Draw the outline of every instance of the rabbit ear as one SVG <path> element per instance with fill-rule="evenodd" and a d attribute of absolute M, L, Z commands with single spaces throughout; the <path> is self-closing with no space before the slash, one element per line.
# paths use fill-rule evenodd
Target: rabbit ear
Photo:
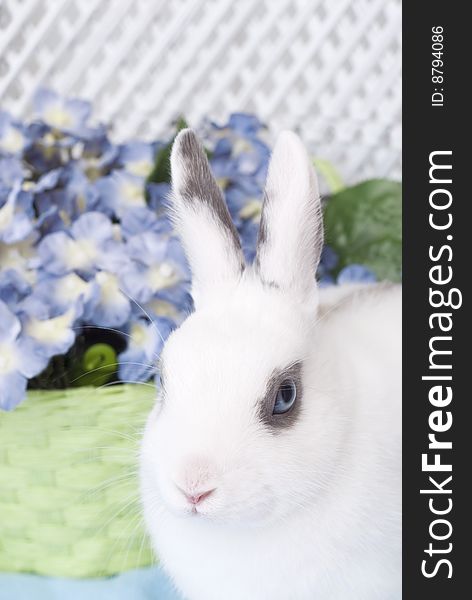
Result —
<path fill-rule="evenodd" d="M 256 267 L 263 282 L 284 289 L 291 290 L 300 296 L 303 301 L 309 299 L 315 291 L 315 273 L 319 262 L 323 241 L 322 212 L 316 175 L 303 144 L 297 135 L 286 130 L 278 138 L 270 161 L 262 211 L 256 258 Z"/>
<path fill-rule="evenodd" d="M 211 172 L 205 151 L 193 131 L 185 128 L 177 135 L 172 148 L 171 160 L 173 215 L 193 276 L 193 287 L 192 294 L 196 303 L 198 298 L 209 286 L 234 280 L 240 277 L 245 268 L 245 264 L 238 233 L 232 221 L 222 193 Z"/>

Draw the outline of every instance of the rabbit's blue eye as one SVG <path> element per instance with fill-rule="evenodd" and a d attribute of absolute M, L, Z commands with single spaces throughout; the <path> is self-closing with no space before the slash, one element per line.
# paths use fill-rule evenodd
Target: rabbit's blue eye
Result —
<path fill-rule="evenodd" d="M 283 414 L 289 411 L 293 406 L 296 400 L 297 394 L 297 390 L 295 382 L 291 379 L 286 379 L 282 381 L 282 382 L 278 390 L 275 401 L 272 413 L 274 415 Z"/>

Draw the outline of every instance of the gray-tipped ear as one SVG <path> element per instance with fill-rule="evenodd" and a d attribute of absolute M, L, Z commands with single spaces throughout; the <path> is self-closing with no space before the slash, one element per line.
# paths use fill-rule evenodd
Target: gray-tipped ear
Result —
<path fill-rule="evenodd" d="M 238 233 L 232 221 L 222 193 L 211 172 L 207 157 L 203 148 L 193 131 L 185 128 L 177 136 L 174 142 L 171 155 L 172 197 L 174 221 L 185 250 L 193 276 L 193 294 L 195 302 L 208 286 L 235 280 L 240 277 L 245 267 L 244 259 Z"/>
<path fill-rule="evenodd" d="M 264 197 L 256 258 L 256 267 L 263 282 L 298 294 L 304 301 L 315 293 L 315 275 L 323 244 L 323 231 L 321 205 L 316 175 L 303 144 L 297 135 L 285 130 L 278 138 L 270 161 Z"/>

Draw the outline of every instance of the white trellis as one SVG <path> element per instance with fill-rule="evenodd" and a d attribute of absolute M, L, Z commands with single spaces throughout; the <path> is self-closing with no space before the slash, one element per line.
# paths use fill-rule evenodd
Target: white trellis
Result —
<path fill-rule="evenodd" d="M 116 139 L 139 137 L 150 139 L 164 135 L 176 114 L 184 114 L 188 121 L 196 125 L 205 114 L 222 121 L 233 110 L 254 112 L 275 130 L 288 127 L 298 129 L 313 153 L 334 163 L 348 182 L 375 176 L 400 177 L 401 84 L 401 0 L 93 0 L 0 0 L 0 106 L 21 117 L 30 114 L 32 94 L 39 85 L 49 86 L 60 93 L 94 100 L 96 118 L 113 124 Z"/>

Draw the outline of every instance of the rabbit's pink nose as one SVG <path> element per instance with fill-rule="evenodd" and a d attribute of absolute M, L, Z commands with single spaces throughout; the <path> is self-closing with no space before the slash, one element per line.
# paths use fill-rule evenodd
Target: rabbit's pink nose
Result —
<path fill-rule="evenodd" d="M 194 492 L 192 493 L 181 489 L 181 491 L 188 501 L 195 506 L 210 496 L 215 490 L 215 488 L 201 492 Z"/>

